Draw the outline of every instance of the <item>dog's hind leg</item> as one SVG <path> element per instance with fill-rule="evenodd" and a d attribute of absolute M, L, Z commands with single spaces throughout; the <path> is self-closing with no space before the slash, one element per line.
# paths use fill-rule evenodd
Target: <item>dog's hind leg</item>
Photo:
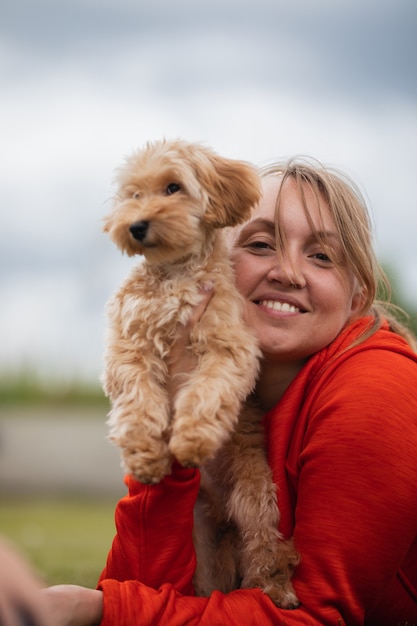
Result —
<path fill-rule="evenodd" d="M 291 583 L 291 576 L 299 560 L 298 556 L 291 541 L 284 540 L 278 530 L 279 514 L 276 489 L 272 479 L 271 471 L 267 463 L 264 449 L 263 432 L 257 409 L 246 405 L 242 412 L 237 430 L 222 452 L 223 462 L 230 487 L 230 492 L 225 504 L 228 516 L 236 524 L 242 539 L 239 568 L 242 578 L 241 586 L 246 588 L 259 587 L 272 599 L 275 604 L 283 608 L 294 608 L 298 606 L 298 601 Z"/>
<path fill-rule="evenodd" d="M 221 490 L 217 493 L 217 487 L 212 482 L 209 476 L 202 467 L 201 472 L 201 482 L 200 491 L 194 509 L 194 526 L 193 537 L 197 560 L 197 564 L 193 582 L 196 594 L 200 596 L 209 596 L 213 591 L 218 590 L 227 593 L 240 587 L 240 579 L 237 568 L 237 556 L 239 552 L 240 538 L 235 524 L 227 519 Z"/>

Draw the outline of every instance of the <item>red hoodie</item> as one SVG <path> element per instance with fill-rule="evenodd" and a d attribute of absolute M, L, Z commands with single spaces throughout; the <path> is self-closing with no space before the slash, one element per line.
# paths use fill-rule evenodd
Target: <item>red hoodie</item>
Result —
<path fill-rule="evenodd" d="M 280 531 L 287 537 L 293 536 L 302 560 L 292 580 L 302 606 L 292 611 L 278 609 L 259 589 L 240 589 L 225 595 L 217 591 L 208 598 L 194 597 L 192 583 L 195 561 L 192 539 L 193 509 L 199 486 L 199 471 L 174 465 L 172 473 L 156 486 L 145 486 L 127 476 L 128 495 L 119 502 L 116 511 L 117 533 L 99 584 L 104 594 L 103 626 L 195 626 L 278 626 L 282 625 L 337 626 L 411 626 L 417 623 L 417 358 L 403 340 L 385 327 L 355 347 L 350 347 L 370 320 L 362 319 L 348 327 L 332 344 L 312 357 L 291 384 L 276 407 L 264 417 L 269 461 L 277 486 L 281 514 Z"/>

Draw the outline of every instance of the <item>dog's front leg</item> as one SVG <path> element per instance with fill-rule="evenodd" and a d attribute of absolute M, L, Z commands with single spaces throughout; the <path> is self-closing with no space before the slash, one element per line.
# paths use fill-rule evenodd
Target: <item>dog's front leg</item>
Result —
<path fill-rule="evenodd" d="M 128 363 L 119 363 L 112 368 L 112 381 L 117 380 L 117 384 L 113 383 L 109 394 L 112 401 L 112 408 L 109 414 L 109 438 L 121 448 L 123 463 L 127 471 L 131 473 L 142 483 L 157 483 L 167 474 L 171 472 L 172 456 L 168 448 L 169 425 L 170 411 L 168 399 L 164 386 L 152 376 L 152 369 L 149 365 L 154 356 L 144 359 L 142 354 L 141 360 L 137 359 Z"/>
<path fill-rule="evenodd" d="M 180 388 L 175 399 L 170 450 L 180 463 L 186 466 L 199 466 L 213 457 L 230 435 L 237 423 L 241 404 L 252 390 L 257 376 L 259 352 L 253 335 L 242 324 L 239 318 L 228 320 L 228 324 L 224 323 L 220 324 L 216 313 L 215 294 L 209 307 L 195 330 L 191 340 L 191 345 L 198 359 L 195 369 L 190 373 L 187 383 Z"/>
<path fill-rule="evenodd" d="M 172 453 L 183 466 L 199 466 L 207 460 L 213 458 L 217 451 L 229 437 L 237 422 L 240 406 L 244 398 L 240 384 L 242 379 L 235 360 L 228 355 L 221 355 L 215 353 L 203 355 L 197 368 L 190 376 L 186 385 L 179 390 L 175 400 L 172 433 L 169 446 Z M 248 385 L 245 394 L 251 390 Z"/>

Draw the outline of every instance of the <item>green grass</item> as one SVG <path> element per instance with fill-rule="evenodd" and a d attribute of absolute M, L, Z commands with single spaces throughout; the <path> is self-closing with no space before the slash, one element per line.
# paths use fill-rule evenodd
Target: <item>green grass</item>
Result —
<path fill-rule="evenodd" d="M 66 500 L 15 500 L 0 501 L 0 533 L 9 538 L 25 557 L 48 585 L 66 583 L 77 584 L 94 588 L 105 563 L 106 557 L 115 533 L 114 520 L 115 501 L 111 500 L 102 501 Z"/>
<path fill-rule="evenodd" d="M 109 402 L 99 384 L 87 383 L 81 380 L 61 381 L 42 381 L 33 370 L 22 370 L 21 372 L 9 374 L 0 370 L 0 406 L 45 406 L 64 407 L 69 406 L 98 407 L 107 407 Z"/>

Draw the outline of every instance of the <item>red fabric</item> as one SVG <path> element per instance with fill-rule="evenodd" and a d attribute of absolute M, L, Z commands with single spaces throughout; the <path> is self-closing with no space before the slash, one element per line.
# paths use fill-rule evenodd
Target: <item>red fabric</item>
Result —
<path fill-rule="evenodd" d="M 238 590 L 226 595 L 216 592 L 209 598 L 193 597 L 192 580 L 195 562 L 192 540 L 192 511 L 199 485 L 199 472 L 174 465 L 173 474 L 156 486 L 144 486 L 128 478 L 129 495 L 122 499 L 116 510 L 117 533 L 99 584 L 104 593 L 104 612 L 102 626 L 149 626 L 159 624 L 170 626 L 259 626 L 303 625 L 316 626 L 395 626 L 417 622 L 417 358 L 399 337 L 384 328 L 361 344 L 346 351 L 369 320 L 362 320 L 352 325 L 327 348 L 312 357 L 288 389 L 279 403 L 265 418 L 269 461 L 278 487 L 281 516 L 280 529 L 288 538 L 293 535 L 302 560 L 292 579 L 302 606 L 294 611 L 278 610 L 260 590 Z"/>

